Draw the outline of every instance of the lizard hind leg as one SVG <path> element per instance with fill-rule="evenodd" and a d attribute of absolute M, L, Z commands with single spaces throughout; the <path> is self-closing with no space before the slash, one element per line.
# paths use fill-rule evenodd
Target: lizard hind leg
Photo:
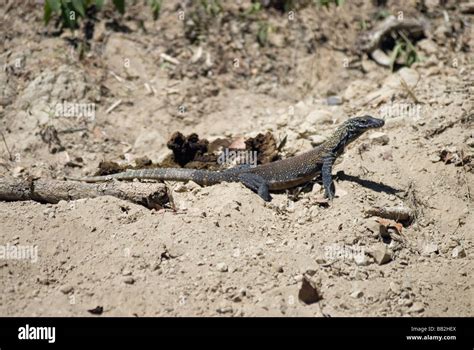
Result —
<path fill-rule="evenodd" d="M 238 178 L 241 183 L 255 192 L 264 200 L 268 202 L 271 201 L 272 197 L 269 193 L 269 187 L 264 178 L 258 175 L 250 173 L 241 173 Z"/>
<path fill-rule="evenodd" d="M 325 196 L 331 201 L 332 201 L 335 195 L 335 188 L 334 184 L 332 180 L 332 167 L 334 162 L 334 158 L 333 157 L 329 157 L 325 159 L 324 159 L 321 171 L 322 178 L 324 190 L 325 190 Z"/>

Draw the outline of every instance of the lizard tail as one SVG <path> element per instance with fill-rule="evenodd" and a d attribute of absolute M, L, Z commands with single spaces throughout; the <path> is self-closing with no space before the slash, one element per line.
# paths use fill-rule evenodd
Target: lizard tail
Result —
<path fill-rule="evenodd" d="M 218 172 L 202 170 L 179 168 L 153 168 L 151 169 L 129 170 L 124 172 L 102 176 L 96 176 L 77 179 L 69 178 L 69 180 L 73 180 L 87 182 L 91 183 L 109 181 L 114 179 L 119 180 L 147 179 L 177 181 L 187 181 L 191 180 L 203 186 L 219 183 L 223 181 L 229 181 L 229 178 L 224 178 L 222 172 Z"/>

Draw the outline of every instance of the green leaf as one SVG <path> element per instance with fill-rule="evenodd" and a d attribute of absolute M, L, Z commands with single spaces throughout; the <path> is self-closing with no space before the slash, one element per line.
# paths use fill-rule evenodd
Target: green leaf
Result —
<path fill-rule="evenodd" d="M 101 10 L 103 6 L 104 2 L 104 0 L 95 0 L 95 4 L 98 10 Z"/>
<path fill-rule="evenodd" d="M 82 0 L 72 0 L 72 4 L 75 10 L 83 17 L 85 17 L 85 12 L 84 5 Z"/>
<path fill-rule="evenodd" d="M 76 28 L 77 26 L 77 16 L 74 16 L 74 19 L 71 18 L 71 12 L 77 13 L 76 12 L 74 8 L 73 8 L 71 3 L 67 0 L 63 0 L 62 5 L 61 12 L 63 20 L 64 25 L 72 30 Z"/>
<path fill-rule="evenodd" d="M 403 45 L 401 42 L 397 42 L 392 52 L 390 59 L 390 67 L 392 72 L 393 72 L 396 60 L 401 53 L 403 49 Z"/>
<path fill-rule="evenodd" d="M 60 0 L 46 0 L 44 4 L 44 14 L 43 18 L 46 25 L 48 24 L 50 20 L 53 13 L 54 12 L 58 12 L 60 9 Z"/>
<path fill-rule="evenodd" d="M 113 2 L 117 10 L 122 14 L 126 13 L 125 12 L 125 0 L 113 0 Z"/>
<path fill-rule="evenodd" d="M 50 5 L 53 12 L 59 12 L 61 7 L 61 1 L 59 0 L 47 0 L 46 3 L 47 1 Z"/>
<path fill-rule="evenodd" d="M 157 20 L 160 14 L 162 2 L 161 0 L 150 0 L 150 3 L 154 20 Z"/>

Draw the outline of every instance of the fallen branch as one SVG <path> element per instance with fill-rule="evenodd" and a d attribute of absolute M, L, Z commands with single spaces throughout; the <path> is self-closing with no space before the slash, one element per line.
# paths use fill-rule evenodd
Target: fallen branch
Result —
<path fill-rule="evenodd" d="M 395 31 L 405 30 L 410 33 L 424 33 L 427 28 L 427 21 L 412 18 L 398 19 L 394 16 L 389 16 L 375 26 L 371 31 L 365 32 L 358 37 L 356 44 L 357 50 L 360 52 L 365 52 L 370 54 L 380 47 L 381 42 L 384 37 L 390 34 L 390 32 Z"/>
<path fill-rule="evenodd" d="M 397 222 L 406 222 L 408 223 L 414 220 L 415 216 L 415 212 L 411 208 L 399 206 L 394 207 L 375 207 L 367 209 L 364 212 L 367 217 L 372 216 L 377 216 L 382 218 L 389 219 L 393 220 Z"/>
<path fill-rule="evenodd" d="M 18 201 L 31 200 L 44 203 L 57 203 L 61 200 L 75 200 L 83 198 L 94 198 L 107 195 L 112 196 L 144 206 L 150 209 L 161 209 L 168 201 L 168 197 L 165 184 L 159 183 L 155 183 L 121 182 L 115 181 L 103 183 L 86 183 L 70 181 L 48 180 L 39 179 L 35 180 L 30 179 L 0 178 L 0 200 L 7 201 Z"/>

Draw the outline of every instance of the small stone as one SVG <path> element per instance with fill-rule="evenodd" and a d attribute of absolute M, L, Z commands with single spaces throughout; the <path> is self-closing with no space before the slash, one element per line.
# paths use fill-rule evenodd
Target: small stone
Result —
<path fill-rule="evenodd" d="M 12 172 L 12 176 L 16 178 L 19 177 L 20 177 L 20 175 L 24 172 L 25 168 L 20 166 L 18 166 L 14 168 Z"/>
<path fill-rule="evenodd" d="M 341 97 L 339 96 L 331 96 L 327 97 L 327 104 L 332 106 L 335 105 L 341 105 L 342 103 L 343 102 Z"/>
<path fill-rule="evenodd" d="M 327 262 L 325 258 L 323 257 L 317 257 L 316 260 L 317 263 L 321 265 L 326 264 Z"/>
<path fill-rule="evenodd" d="M 392 252 L 383 244 L 379 244 L 374 248 L 370 251 L 370 255 L 374 258 L 378 265 L 382 265 L 387 263 L 392 260 Z"/>
<path fill-rule="evenodd" d="M 228 267 L 225 263 L 221 262 L 216 265 L 216 269 L 221 272 L 226 272 L 228 271 Z"/>
<path fill-rule="evenodd" d="M 420 313 L 424 311 L 424 305 L 420 302 L 414 302 L 410 309 L 407 311 L 415 313 Z"/>
<path fill-rule="evenodd" d="M 283 47 L 285 44 L 285 36 L 282 34 L 271 32 L 268 36 L 268 41 L 272 46 L 279 47 Z"/>
<path fill-rule="evenodd" d="M 218 308 L 217 309 L 216 311 L 221 314 L 231 313 L 233 312 L 233 308 L 230 306 L 222 306 Z"/>
<path fill-rule="evenodd" d="M 373 132 L 369 137 L 370 141 L 371 139 L 372 144 L 378 144 L 385 145 L 389 143 L 389 138 L 387 134 L 382 132 Z"/>
<path fill-rule="evenodd" d="M 349 295 L 353 298 L 357 298 L 356 299 L 361 297 L 363 296 L 363 292 L 361 290 L 357 290 L 353 292 Z"/>
<path fill-rule="evenodd" d="M 439 162 L 441 159 L 439 155 L 440 154 L 433 154 L 429 156 L 429 160 L 433 163 Z"/>
<path fill-rule="evenodd" d="M 312 193 L 315 194 L 319 194 L 321 192 L 322 188 L 321 184 L 315 183 L 312 188 Z"/>
<path fill-rule="evenodd" d="M 398 295 L 399 293 L 400 295 L 401 290 L 400 285 L 396 283 L 392 281 L 391 283 L 390 281 L 390 290 L 394 293 Z"/>
<path fill-rule="evenodd" d="M 123 279 L 124 283 L 128 284 L 132 285 L 130 284 L 134 284 L 135 280 L 133 277 L 128 277 L 124 279 L 124 281 Z"/>
<path fill-rule="evenodd" d="M 436 54 L 439 50 L 435 42 L 429 39 L 425 39 L 420 41 L 416 45 L 420 47 L 420 49 L 429 55 Z"/>
<path fill-rule="evenodd" d="M 429 243 L 425 245 L 424 245 L 422 250 L 422 254 L 426 256 L 430 256 L 433 253 L 435 253 L 439 252 L 439 249 L 437 244 L 433 243 Z"/>
<path fill-rule="evenodd" d="M 362 61 L 362 68 L 364 72 L 370 72 L 375 70 L 376 68 L 377 70 L 377 65 L 373 60 L 365 59 L 363 60 Z"/>
<path fill-rule="evenodd" d="M 364 254 L 355 254 L 353 258 L 357 266 L 366 266 L 370 264 L 370 261 L 368 257 Z"/>
<path fill-rule="evenodd" d="M 64 294 L 68 294 L 72 292 L 74 288 L 72 287 L 74 286 L 68 285 L 64 285 L 60 287 L 60 291 Z"/>
<path fill-rule="evenodd" d="M 373 233 L 372 237 L 379 237 L 379 234 L 380 236 L 382 226 L 377 222 L 373 220 L 369 220 L 365 225 L 366 228 Z"/>
<path fill-rule="evenodd" d="M 122 275 L 125 276 L 129 276 L 133 273 L 128 269 L 123 269 L 122 271 Z"/>
<path fill-rule="evenodd" d="M 462 258 L 466 257 L 466 253 L 464 249 L 460 246 L 456 246 L 452 251 L 452 257 L 455 258 Z"/>
<path fill-rule="evenodd" d="M 271 245 L 275 244 L 275 241 L 273 239 L 269 239 L 264 243 L 267 245 Z"/>
<path fill-rule="evenodd" d="M 301 282 L 303 279 L 303 275 L 299 274 L 293 277 L 293 279 L 297 282 Z"/>

